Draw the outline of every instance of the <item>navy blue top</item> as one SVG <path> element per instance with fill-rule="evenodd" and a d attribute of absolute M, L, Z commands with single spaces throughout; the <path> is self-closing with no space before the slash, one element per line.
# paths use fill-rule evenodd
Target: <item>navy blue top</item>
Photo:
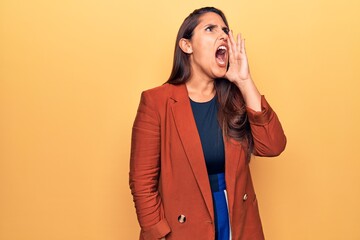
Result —
<path fill-rule="evenodd" d="M 215 96 L 213 99 L 207 102 L 199 103 L 194 101 L 190 99 L 190 101 L 196 124 L 201 141 L 203 151 L 206 163 L 207 170 L 209 175 L 211 174 L 224 173 L 225 169 L 225 158 L 224 145 L 222 133 L 217 117 L 218 109 L 217 97 Z"/>

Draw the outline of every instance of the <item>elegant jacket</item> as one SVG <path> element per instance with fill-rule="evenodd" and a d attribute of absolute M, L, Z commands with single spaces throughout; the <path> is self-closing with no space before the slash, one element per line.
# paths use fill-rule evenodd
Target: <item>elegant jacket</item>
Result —
<path fill-rule="evenodd" d="M 165 236 L 167 240 L 211 240 L 215 239 L 214 213 L 211 190 L 201 143 L 193 115 L 187 90 L 185 85 L 177 85 L 165 84 L 159 87 L 143 92 L 133 126 L 132 137 L 129 181 L 141 230 L 140 235 L 140 240 L 152 240 L 159 239 Z M 250 173 L 248 161 L 246 161 L 246 151 L 238 141 L 224 137 L 225 149 L 225 177 L 228 197 L 229 215 L 233 240 L 260 240 L 264 238 L 258 209 L 258 205 Z M 251 109 L 247 108 L 247 112 L 254 141 L 254 155 L 263 156 L 277 156 L 284 150 L 286 143 L 286 138 L 277 116 L 262 95 L 261 103 L 262 107 L 262 112 L 256 112 Z"/>

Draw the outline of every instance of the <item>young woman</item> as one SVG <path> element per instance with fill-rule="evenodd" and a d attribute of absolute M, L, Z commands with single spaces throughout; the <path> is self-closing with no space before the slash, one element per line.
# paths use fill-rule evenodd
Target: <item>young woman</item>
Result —
<path fill-rule="evenodd" d="M 263 96 L 258 91 L 251 77 L 245 50 L 245 43 L 239 34 L 236 40 L 223 13 L 215 8 L 207 7 L 196 10 L 185 19 L 179 30 L 176 42 L 173 67 L 170 77 L 165 85 L 143 92 L 133 127 L 130 166 L 130 187 L 134 199 L 138 220 L 141 227 L 140 239 L 149 240 L 157 239 L 176 240 L 227 240 L 231 239 L 252 240 L 264 239 L 256 198 L 249 170 L 249 162 L 252 154 L 260 156 L 277 156 L 285 149 L 286 138 L 277 116 Z"/>

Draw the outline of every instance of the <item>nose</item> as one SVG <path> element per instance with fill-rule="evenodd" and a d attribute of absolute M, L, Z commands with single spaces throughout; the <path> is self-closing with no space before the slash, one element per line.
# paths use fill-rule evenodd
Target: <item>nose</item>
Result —
<path fill-rule="evenodd" d="M 228 39 L 228 34 L 223 31 L 222 31 L 220 35 L 219 39 L 225 41 L 225 43 Z"/>

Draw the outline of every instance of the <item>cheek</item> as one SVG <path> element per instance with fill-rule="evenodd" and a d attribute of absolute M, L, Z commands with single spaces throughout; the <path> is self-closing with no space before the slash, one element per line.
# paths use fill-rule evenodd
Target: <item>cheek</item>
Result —
<path fill-rule="evenodd" d="M 213 54 L 213 48 L 214 42 L 211 38 L 205 37 L 200 38 L 194 39 L 193 44 L 193 48 L 194 52 L 197 52 L 202 54 L 205 55 Z"/>
<path fill-rule="evenodd" d="M 213 57 L 215 53 L 214 54 L 213 49 L 210 44 L 211 43 L 203 43 L 199 45 L 198 45 L 196 49 L 194 49 L 194 53 L 198 59 L 203 59 L 201 60 L 207 61 L 212 60 Z"/>

